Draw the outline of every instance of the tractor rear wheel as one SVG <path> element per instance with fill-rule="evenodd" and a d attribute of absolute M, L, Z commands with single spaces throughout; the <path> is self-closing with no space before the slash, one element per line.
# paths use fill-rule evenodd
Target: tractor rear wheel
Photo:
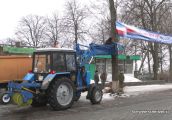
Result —
<path fill-rule="evenodd" d="M 92 104 L 99 104 L 101 102 L 103 93 L 101 88 L 100 87 L 96 87 L 96 85 L 92 90 L 91 92 L 90 101 Z"/>
<path fill-rule="evenodd" d="M 63 78 L 56 80 L 50 85 L 49 89 L 48 98 L 48 102 L 51 107 L 55 110 L 64 110 L 70 108 L 73 104 L 75 96 L 76 90 L 74 86 L 74 83 L 69 79 L 65 77 L 66 78 Z"/>

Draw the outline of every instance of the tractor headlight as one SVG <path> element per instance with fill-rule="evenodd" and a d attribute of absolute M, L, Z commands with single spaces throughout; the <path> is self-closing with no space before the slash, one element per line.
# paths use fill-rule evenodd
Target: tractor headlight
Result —
<path fill-rule="evenodd" d="M 39 76 L 38 79 L 38 81 L 43 81 L 43 76 Z"/>

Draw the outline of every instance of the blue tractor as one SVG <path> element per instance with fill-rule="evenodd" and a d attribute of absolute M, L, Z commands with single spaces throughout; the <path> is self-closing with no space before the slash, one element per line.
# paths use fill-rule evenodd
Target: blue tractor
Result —
<path fill-rule="evenodd" d="M 114 43 L 109 45 L 102 45 L 90 44 L 89 46 L 85 46 L 77 44 L 76 46 L 76 50 L 69 49 L 51 48 L 47 48 L 37 49 L 33 54 L 33 61 L 32 70 L 24 76 L 22 83 L 10 82 L 8 84 L 8 90 L 6 94 L 9 96 L 5 98 L 11 97 L 13 102 L 14 103 L 20 106 L 31 105 L 35 107 L 43 106 L 48 104 L 55 110 L 62 110 L 67 109 L 71 107 L 73 103 L 79 99 L 82 92 L 89 91 L 86 98 L 90 100 L 92 104 L 98 104 L 101 102 L 103 93 L 102 94 L 102 89 L 100 85 L 90 84 L 90 79 L 91 73 L 87 69 L 91 61 L 95 55 L 111 55 L 115 54 L 118 50 L 117 49 L 119 44 Z M 87 64 L 87 67 L 84 66 Z M 84 47 L 84 49 L 80 48 Z"/>

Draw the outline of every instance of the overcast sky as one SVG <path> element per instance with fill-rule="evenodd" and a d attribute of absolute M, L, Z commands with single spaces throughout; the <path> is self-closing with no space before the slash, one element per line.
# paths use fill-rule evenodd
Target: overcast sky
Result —
<path fill-rule="evenodd" d="M 19 22 L 23 16 L 26 16 L 31 14 L 35 15 L 46 16 L 52 15 L 52 13 L 57 12 L 62 15 L 65 8 L 65 2 L 69 0 L 0 0 L 0 42 L 7 38 L 13 38 L 14 36 L 15 30 Z M 103 1 L 107 1 L 105 0 L 79 0 L 80 3 L 83 4 L 91 5 L 93 3 L 100 3 Z M 96 1 L 98 2 L 95 2 Z"/>
<path fill-rule="evenodd" d="M 2 40 L 9 37 L 13 37 L 15 30 L 19 20 L 24 16 L 31 14 L 41 15 L 43 16 L 50 15 L 54 12 L 57 11 L 61 13 L 62 12 L 64 8 L 64 4 L 65 0 L 0 0 L 0 40 Z"/>

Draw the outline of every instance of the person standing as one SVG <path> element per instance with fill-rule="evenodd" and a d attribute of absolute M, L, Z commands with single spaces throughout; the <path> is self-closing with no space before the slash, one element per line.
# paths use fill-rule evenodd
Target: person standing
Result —
<path fill-rule="evenodd" d="M 95 85 L 97 86 L 99 82 L 99 78 L 98 71 L 96 69 L 94 76 Z"/>
<path fill-rule="evenodd" d="M 102 90 L 105 86 L 105 83 L 107 78 L 107 74 L 106 71 L 102 71 L 104 72 L 100 75 L 102 86 Z"/>
<path fill-rule="evenodd" d="M 81 69 L 81 74 L 82 82 L 82 86 L 86 86 L 87 85 L 86 82 L 86 73 L 85 66 L 82 66 Z"/>

